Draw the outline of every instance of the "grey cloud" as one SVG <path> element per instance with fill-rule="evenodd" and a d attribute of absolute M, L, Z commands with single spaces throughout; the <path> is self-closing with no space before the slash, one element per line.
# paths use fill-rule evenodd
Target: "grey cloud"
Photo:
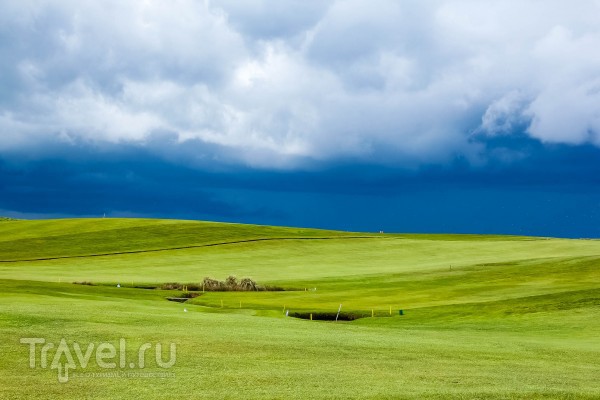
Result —
<path fill-rule="evenodd" d="M 232 0 L 221 0 L 212 4 L 227 14 L 228 20 L 235 29 L 248 36 L 250 40 L 260 39 L 265 40 L 282 38 L 288 40 L 293 39 L 298 35 L 302 35 L 318 23 L 326 11 L 335 2 L 330 0 L 289 0 L 285 1 L 249 0 L 244 1 Z"/>
<path fill-rule="evenodd" d="M 583 0 L 572 6 L 563 2 L 447 1 L 404 2 L 385 0 L 250 2 L 180 0 L 172 2 L 32 0 L 5 4 L 0 15 L 0 151 L 26 151 L 43 143 L 68 146 L 73 143 L 125 143 L 165 152 L 156 142 L 163 132 L 169 132 L 169 158 L 187 160 L 195 158 L 183 155 L 198 150 L 199 157 L 268 168 L 292 168 L 349 157 L 365 162 L 412 165 L 449 160 L 457 155 L 476 159 L 480 145 L 469 138 L 474 131 L 494 136 L 520 130 L 544 142 L 600 145 L 600 55 L 600 4 Z"/>
<path fill-rule="evenodd" d="M 520 132 L 524 132 L 532 121 L 528 115 L 527 108 L 531 101 L 521 91 L 514 91 L 506 94 L 500 98 L 492 102 L 487 109 L 482 117 L 481 130 L 486 133 L 491 135 L 510 134 L 516 131 Z"/>

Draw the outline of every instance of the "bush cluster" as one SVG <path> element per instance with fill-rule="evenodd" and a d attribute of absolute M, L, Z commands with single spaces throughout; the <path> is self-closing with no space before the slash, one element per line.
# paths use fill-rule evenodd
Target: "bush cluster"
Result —
<path fill-rule="evenodd" d="M 283 291 L 284 289 L 279 287 L 260 285 L 250 278 L 244 278 L 239 280 L 234 276 L 229 276 L 223 282 L 206 276 L 201 283 L 193 283 L 183 284 L 175 282 L 166 283 L 160 286 L 161 289 L 166 290 L 182 290 L 186 286 L 188 291 L 270 291 Z"/>

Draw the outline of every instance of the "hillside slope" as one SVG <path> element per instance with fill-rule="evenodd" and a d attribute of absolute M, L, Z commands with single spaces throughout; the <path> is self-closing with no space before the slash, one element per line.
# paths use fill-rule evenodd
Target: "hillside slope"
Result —
<path fill-rule="evenodd" d="M 7 221 L 0 223 L 0 338 L 0 399 L 87 398 L 91 399 L 188 398 L 291 398 L 522 399 L 597 399 L 600 350 L 600 241 L 473 235 L 382 235 L 188 221 L 119 219 L 93 220 Z M 147 343 L 177 343 L 177 361 L 165 379 L 126 378 L 127 373 L 161 374 L 166 371 L 151 363 L 142 370 L 118 367 L 108 370 L 100 367 L 93 356 L 86 369 L 75 369 L 69 384 L 58 384 L 56 369 L 29 368 L 28 347 L 19 343 L 20 337 L 41 338 L 56 344 L 64 337 L 68 343 L 94 344 L 126 340 L 129 350 Z M 196 283 L 208 276 L 222 280 L 230 274 L 288 288 L 279 292 L 197 292 L 198 297 L 181 304 L 166 299 L 184 295 L 180 290 L 142 289 L 167 282 Z M 342 304 L 342 317 L 353 315 L 363 317 L 352 322 L 333 323 L 285 316 L 334 316 Z M 89 378 L 91 373 L 118 373 L 119 379 Z"/>
<path fill-rule="evenodd" d="M 261 239 L 288 238 L 344 237 L 354 235 L 346 232 L 293 228 L 178 220 L 128 219 L 65 219 L 63 220 L 13 221 L 0 224 L 0 261 L 39 259 L 133 252 L 180 248 Z"/>

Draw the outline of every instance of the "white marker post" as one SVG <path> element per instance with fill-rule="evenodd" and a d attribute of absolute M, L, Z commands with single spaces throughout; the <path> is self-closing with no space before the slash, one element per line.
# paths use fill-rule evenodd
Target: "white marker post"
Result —
<path fill-rule="evenodd" d="M 341 311 L 342 305 L 341 303 L 339 306 L 339 307 L 336 317 L 335 321 L 337 322 L 338 320 L 339 315 Z"/>

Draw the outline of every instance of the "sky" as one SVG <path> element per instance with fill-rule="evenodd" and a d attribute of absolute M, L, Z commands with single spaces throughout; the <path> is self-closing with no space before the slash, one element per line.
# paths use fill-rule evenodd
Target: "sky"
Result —
<path fill-rule="evenodd" d="M 600 1 L 510 0 L 329 0 L 175 0 L 171 1 L 135 0 L 10 0 L 0 3 L 0 215 L 18 218 L 107 217 L 177 218 L 312 227 L 361 231 L 513 234 L 600 238 Z"/>

